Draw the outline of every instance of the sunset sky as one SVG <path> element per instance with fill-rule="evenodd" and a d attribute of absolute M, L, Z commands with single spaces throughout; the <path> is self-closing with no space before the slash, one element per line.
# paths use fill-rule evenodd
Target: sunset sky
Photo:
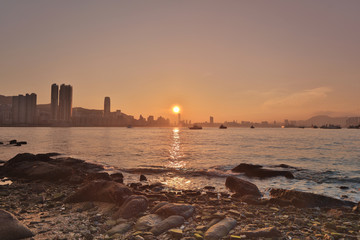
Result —
<path fill-rule="evenodd" d="M 174 115 L 171 110 L 175 103 L 181 107 L 182 118 L 194 121 L 207 121 L 210 115 L 214 117 L 216 122 L 238 120 L 258 121 L 262 120 L 305 119 L 317 114 L 327 113 L 334 115 L 360 115 L 360 0 L 345 0 L 259 1 L 255 0 L 241 1 L 163 1 L 159 0 L 127 1 L 47 1 L 33 1 L 1 0 L 0 5 L 0 94 L 8 96 L 36 92 L 39 104 L 50 102 L 50 88 L 52 83 L 73 85 L 73 106 L 97 109 L 102 109 L 105 95 L 111 97 L 111 111 L 119 109 L 138 118 L 139 114 L 170 117 Z"/>

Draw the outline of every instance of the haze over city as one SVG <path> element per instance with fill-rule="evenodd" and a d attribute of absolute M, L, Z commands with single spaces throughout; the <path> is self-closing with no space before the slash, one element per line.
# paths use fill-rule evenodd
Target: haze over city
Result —
<path fill-rule="evenodd" d="M 37 94 L 38 104 L 50 103 L 50 85 L 55 82 L 70 84 L 74 87 L 73 106 L 102 110 L 105 96 L 111 97 L 112 110 L 119 109 L 131 115 L 174 116 L 171 110 L 174 105 L 179 105 L 183 119 L 191 119 L 195 122 L 207 120 L 209 116 L 215 116 L 216 121 L 237 120 L 258 121 L 262 120 L 305 119 L 317 114 L 326 113 L 334 116 L 359 115 L 358 93 L 360 88 L 360 62 L 359 1 L 300 1 L 296 2 L 290 1 L 185 1 L 81 1 L 73 2 L 53 1 L 1 1 L 0 6 L 0 68 L 1 94 L 9 96 L 33 92 Z"/>

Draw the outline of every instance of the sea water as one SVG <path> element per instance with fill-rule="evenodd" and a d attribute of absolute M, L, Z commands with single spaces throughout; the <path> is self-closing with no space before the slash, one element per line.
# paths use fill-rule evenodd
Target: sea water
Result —
<path fill-rule="evenodd" d="M 253 129 L 237 128 L 220 129 L 216 128 L 205 128 L 201 130 L 191 130 L 187 128 L 76 128 L 13 128 L 0 128 L 0 141 L 5 143 L 0 148 L 0 160 L 8 160 L 17 154 L 27 152 L 36 154 L 41 153 L 56 152 L 68 156 L 102 164 L 110 171 L 120 170 L 125 172 L 125 182 L 138 181 L 140 172 L 145 174 L 151 182 L 161 182 L 171 187 L 179 189 L 200 189 L 206 186 L 215 186 L 217 191 L 226 191 L 225 180 L 227 176 L 234 175 L 255 183 L 265 194 L 269 188 L 281 188 L 301 190 L 354 201 L 360 201 L 360 130 L 354 129 L 335 129 L 257 128 Z M 241 163 L 259 164 L 267 168 L 292 171 L 296 179 L 289 179 L 282 177 L 278 177 L 262 180 L 255 178 L 248 178 L 242 174 L 232 172 L 231 169 Z M 27 141 L 27 144 L 19 147 L 6 145 L 12 138 L 21 141 Z M 287 164 L 293 168 L 283 169 L 276 167 L 280 164 Z"/>

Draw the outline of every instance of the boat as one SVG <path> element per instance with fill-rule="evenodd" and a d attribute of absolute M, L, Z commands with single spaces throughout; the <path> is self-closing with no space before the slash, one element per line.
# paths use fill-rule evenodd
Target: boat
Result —
<path fill-rule="evenodd" d="M 194 130 L 198 129 L 202 129 L 202 127 L 197 125 L 193 125 L 192 127 L 189 127 L 189 129 L 193 129 Z"/>
<path fill-rule="evenodd" d="M 222 129 L 227 129 L 227 126 L 223 125 L 222 123 L 219 128 Z"/>
<path fill-rule="evenodd" d="M 255 128 L 252 124 L 250 128 L 253 128 L 251 129 Z"/>

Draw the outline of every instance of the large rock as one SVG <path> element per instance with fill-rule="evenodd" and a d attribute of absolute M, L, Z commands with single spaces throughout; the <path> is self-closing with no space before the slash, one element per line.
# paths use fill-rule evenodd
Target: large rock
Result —
<path fill-rule="evenodd" d="M 235 219 L 227 217 L 217 223 L 208 229 L 205 234 L 204 237 L 205 240 L 216 240 L 220 239 L 224 237 L 236 226 L 237 222 Z"/>
<path fill-rule="evenodd" d="M 152 232 L 155 236 L 159 235 L 164 232 L 172 228 L 180 227 L 184 222 L 185 221 L 184 217 L 178 215 L 174 215 L 165 219 L 156 225 L 152 228 L 151 228 L 150 232 Z"/>
<path fill-rule="evenodd" d="M 75 192 L 67 198 L 66 197 L 65 202 L 71 203 L 91 201 L 108 202 L 114 203 L 120 205 L 122 205 L 125 201 L 132 193 L 130 189 L 123 184 L 111 181 L 106 181 L 100 180 L 102 181 L 94 181 L 89 183 Z"/>
<path fill-rule="evenodd" d="M 132 223 L 122 223 L 120 224 L 115 226 L 108 231 L 108 234 L 111 236 L 115 234 L 123 234 L 130 230 L 132 226 Z"/>
<path fill-rule="evenodd" d="M 22 224 L 10 213 L 4 210 L 0 210 L 0 239 L 3 240 L 14 240 L 33 237 L 34 235 L 27 227 Z"/>
<path fill-rule="evenodd" d="M 255 165 L 243 163 L 242 163 L 236 167 L 231 170 L 234 172 L 246 173 L 244 174 L 249 177 L 268 178 L 272 177 L 283 176 L 287 178 L 292 179 L 294 178 L 294 175 L 289 171 L 275 170 L 269 169 L 265 169 L 260 165 Z"/>
<path fill-rule="evenodd" d="M 265 228 L 254 230 L 256 231 L 250 231 L 242 232 L 239 234 L 243 235 L 246 235 L 246 237 L 251 238 L 278 238 L 282 237 L 282 234 L 277 228 L 273 227 L 268 227 L 270 228 Z"/>
<path fill-rule="evenodd" d="M 160 223 L 162 220 L 162 219 L 159 215 L 155 214 L 148 214 L 150 215 L 146 215 L 138 219 L 135 225 L 135 230 L 140 231 L 147 231 L 152 228 L 156 225 Z"/>
<path fill-rule="evenodd" d="M 343 206 L 351 207 L 355 206 L 355 202 L 345 201 L 341 200 L 330 197 L 317 194 L 298 191 L 294 190 L 276 189 L 271 189 L 270 194 L 271 198 L 276 198 L 285 201 L 290 201 L 293 206 L 301 208 L 325 207 L 345 207 Z"/>
<path fill-rule="evenodd" d="M 129 197 L 128 197 L 117 212 L 114 214 L 113 218 L 117 219 L 118 218 L 120 217 L 126 219 L 134 217 L 147 210 L 148 206 L 148 200 L 145 196 L 141 195 L 133 195 Z"/>
<path fill-rule="evenodd" d="M 241 196 L 249 195 L 253 195 L 259 197 L 261 197 L 261 194 L 257 186 L 254 184 L 247 181 L 233 176 L 228 176 L 230 177 L 227 177 L 225 185 L 226 185 L 227 189 L 228 187 L 231 191 L 235 192 Z"/>
<path fill-rule="evenodd" d="M 162 203 L 158 203 L 160 204 L 159 206 L 155 206 L 153 210 L 154 213 L 159 215 L 163 217 L 168 217 L 174 215 L 179 215 L 185 218 L 186 219 L 190 217 L 194 214 L 195 209 L 192 205 L 184 204 L 168 203 L 164 204 Z"/>

